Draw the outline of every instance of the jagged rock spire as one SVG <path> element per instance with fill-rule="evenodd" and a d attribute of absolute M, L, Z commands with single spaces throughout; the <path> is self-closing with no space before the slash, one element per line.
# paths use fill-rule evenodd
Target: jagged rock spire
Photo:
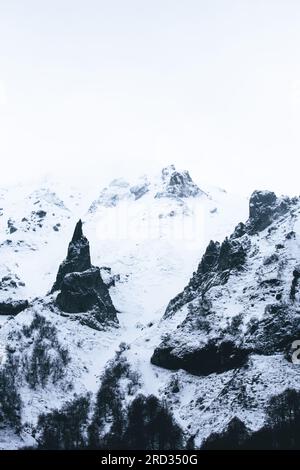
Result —
<path fill-rule="evenodd" d="M 59 268 L 56 279 L 51 291 L 52 293 L 58 290 L 60 290 L 62 282 L 66 274 L 77 272 L 82 272 L 92 267 L 91 263 L 89 243 L 87 239 L 83 234 L 82 227 L 82 222 L 80 219 L 76 225 L 72 239 L 69 245 L 66 259 L 62 262 Z"/>
<path fill-rule="evenodd" d="M 83 238 L 84 238 L 82 228 L 82 223 L 81 218 L 77 223 L 75 227 L 75 228 L 71 242 L 74 243 L 78 241 Z"/>
<path fill-rule="evenodd" d="M 69 313 L 84 313 L 89 312 L 91 314 L 82 318 L 82 322 L 97 329 L 102 328 L 104 324 L 118 324 L 116 310 L 111 299 L 108 288 L 101 277 L 100 269 L 97 267 L 93 267 L 91 263 L 89 243 L 82 230 L 82 221 L 78 220 L 71 241 L 69 245 L 66 259 L 60 265 L 56 279 L 51 292 L 60 291 L 57 296 L 56 301 L 56 305 L 63 311 Z"/>

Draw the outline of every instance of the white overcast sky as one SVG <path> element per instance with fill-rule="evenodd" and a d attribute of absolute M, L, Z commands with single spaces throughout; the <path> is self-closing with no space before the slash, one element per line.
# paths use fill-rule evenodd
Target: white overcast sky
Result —
<path fill-rule="evenodd" d="M 89 173 L 101 181 L 114 176 L 144 173 L 171 163 L 190 170 L 196 178 L 238 192 L 249 192 L 256 188 L 273 189 L 279 192 L 300 194 L 300 0 L 0 0 L 0 184 L 39 176 L 51 172 L 87 179 Z"/>

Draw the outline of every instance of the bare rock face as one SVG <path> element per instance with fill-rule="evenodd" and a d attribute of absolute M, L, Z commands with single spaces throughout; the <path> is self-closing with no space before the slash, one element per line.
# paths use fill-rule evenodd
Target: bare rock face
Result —
<path fill-rule="evenodd" d="M 151 363 L 158 366 L 172 370 L 183 369 L 195 375 L 208 375 L 212 373 L 220 373 L 235 368 L 242 367 L 248 359 L 248 351 L 231 341 L 227 340 L 211 340 L 200 348 L 183 349 L 179 352 L 175 347 L 173 348 L 169 345 L 164 346 L 163 344 L 156 348 L 151 358 Z"/>
<path fill-rule="evenodd" d="M 82 272 L 91 268 L 90 250 L 89 243 L 87 239 L 83 234 L 82 229 L 82 222 L 80 219 L 75 228 L 73 236 L 68 248 L 67 258 L 63 261 L 59 268 L 56 280 L 52 288 L 51 293 L 61 289 L 61 286 L 64 278 L 67 274 L 75 272 Z"/>
<path fill-rule="evenodd" d="M 293 302 L 297 299 L 297 295 L 299 299 L 300 289 L 300 265 L 297 265 L 294 270 L 293 273 L 293 278 L 290 293 L 290 297 Z"/>
<path fill-rule="evenodd" d="M 0 302 L 0 315 L 16 315 L 29 307 L 29 304 L 27 300 L 8 300 L 4 302 Z"/>
<path fill-rule="evenodd" d="M 164 316 L 166 318 L 172 315 L 187 303 L 192 301 L 199 296 L 204 297 L 206 291 L 210 289 L 213 285 L 224 285 L 228 280 L 232 272 L 239 271 L 243 269 L 246 260 L 250 242 L 247 237 L 242 241 L 237 238 L 226 238 L 222 244 L 218 242 L 210 241 L 196 272 L 193 275 L 185 289 L 173 299 L 170 301 Z"/>
<path fill-rule="evenodd" d="M 291 349 L 293 342 L 299 338 L 300 330 L 300 314 L 298 310 L 289 305 L 278 302 L 279 303 L 270 304 L 266 306 L 263 316 L 260 320 L 252 320 L 248 325 L 243 344 L 257 354 L 267 355 L 285 352 L 286 356 L 290 358 L 292 353 Z"/>
<path fill-rule="evenodd" d="M 247 223 L 247 233 L 252 234 L 260 232 L 267 228 L 270 224 L 280 216 L 284 215 L 290 210 L 291 206 L 297 202 L 297 198 L 291 199 L 287 197 L 278 198 L 274 192 L 268 191 L 254 191 L 250 198 L 249 207 L 249 219 Z"/>
<path fill-rule="evenodd" d="M 52 289 L 52 292 L 59 290 L 56 300 L 56 304 L 63 312 L 76 314 L 85 313 L 91 314 L 83 319 L 83 323 L 87 324 L 96 328 L 103 324 L 112 323 L 117 324 L 118 322 L 116 311 L 111 299 L 108 288 L 101 277 L 100 268 L 92 266 L 90 256 L 89 242 L 82 232 L 82 223 L 81 219 L 77 224 L 71 241 L 69 245 L 67 257 L 65 261 L 60 265 L 55 284 Z"/>
<path fill-rule="evenodd" d="M 234 269 L 240 270 L 243 266 L 246 260 L 247 252 L 238 240 L 230 239 L 226 238 L 221 246 L 220 251 L 218 262 L 218 267 L 219 271 L 233 270 Z"/>
<path fill-rule="evenodd" d="M 18 230 L 15 225 L 15 221 L 10 218 L 9 220 L 8 218 L 7 224 L 9 233 L 12 234 Z"/>
<path fill-rule="evenodd" d="M 196 272 L 193 273 L 193 275 L 185 289 L 169 302 L 165 313 L 163 318 L 167 318 L 171 316 L 186 304 L 191 301 L 198 296 L 199 290 L 202 286 L 205 291 L 205 285 L 209 283 L 212 273 L 215 273 L 217 269 L 220 252 L 220 244 L 211 240 L 204 254 Z"/>
<path fill-rule="evenodd" d="M 78 313 L 92 311 L 96 314 L 97 320 L 101 322 L 108 321 L 117 322 L 116 311 L 111 300 L 108 289 L 101 277 L 100 273 L 100 269 L 96 267 L 94 267 L 82 272 L 76 272 L 65 275 L 61 285 L 61 290 L 57 297 L 56 302 L 60 309 L 68 313 Z"/>

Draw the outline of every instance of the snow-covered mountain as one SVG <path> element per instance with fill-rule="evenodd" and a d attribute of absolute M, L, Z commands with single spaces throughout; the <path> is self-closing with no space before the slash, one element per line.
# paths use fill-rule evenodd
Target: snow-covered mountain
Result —
<path fill-rule="evenodd" d="M 298 335 L 299 297 L 299 221 L 300 203 L 298 199 L 278 198 L 272 192 L 253 192 L 248 210 L 248 201 L 194 181 L 187 171 L 179 171 L 172 165 L 156 175 L 144 176 L 137 181 L 114 180 L 106 188 L 91 191 L 75 190 L 51 181 L 35 187 L 8 188 L 1 191 L 1 253 L 0 348 L 2 352 L 0 415 L 0 448 L 19 448 L 24 446 L 77 447 L 73 442 L 57 442 L 57 412 L 62 414 L 67 424 L 69 415 L 85 410 L 76 430 L 80 437 L 77 446 L 122 446 L 125 441 L 141 447 L 149 445 L 133 441 L 134 413 L 151 413 L 158 409 L 171 441 L 162 446 L 199 446 L 214 433 L 222 433 L 237 421 L 249 435 L 265 425 L 269 399 L 289 388 L 298 391 L 299 369 L 291 362 L 292 344 Z"/>
<path fill-rule="evenodd" d="M 75 225 L 79 218 L 83 219 L 85 233 L 90 241 L 94 264 L 108 268 L 102 272 L 104 276 L 110 273 L 132 283 L 143 277 L 146 285 L 144 289 L 150 290 L 150 284 L 173 286 L 170 293 L 165 292 L 164 304 L 188 281 L 191 267 L 196 267 L 203 249 L 211 237 L 222 238 L 246 212 L 246 200 L 229 194 L 218 188 L 205 188 L 205 192 L 194 183 L 187 172 L 179 172 L 171 165 L 156 176 L 142 177 L 137 181 L 129 182 L 120 179 L 112 181 L 107 188 L 99 189 L 99 196 L 93 201 L 92 194 L 97 192 L 97 187 L 90 191 L 67 186 L 52 179 L 31 185 L 25 185 L 2 190 L 0 225 L 1 278 L 8 276 L 17 277 L 18 290 L 13 289 L 0 295 L 5 299 L 8 295 L 15 299 L 22 298 L 30 299 L 44 295 L 51 289 L 57 268 L 64 256 Z M 158 290 L 149 292 L 152 303 L 158 295 Z M 140 303 L 145 304 L 147 299 L 143 297 Z M 163 306 L 162 300 L 158 299 L 159 307 Z M 153 304 L 149 309 L 156 310 Z M 135 298 L 138 303 L 137 292 Z"/>
<path fill-rule="evenodd" d="M 184 290 L 169 302 L 162 323 L 177 322 L 177 328 L 172 334 L 168 333 L 154 352 L 151 359 L 152 363 L 171 370 L 179 370 L 178 380 L 180 392 L 175 398 L 183 401 L 178 411 L 183 416 L 193 416 L 191 422 L 198 444 L 213 431 L 220 432 L 236 417 L 251 431 L 259 430 L 266 421 L 266 408 L 270 399 L 289 388 L 299 391 L 300 368 L 292 362 L 293 342 L 298 340 L 300 335 L 299 284 L 299 266 L 300 246 L 298 237 L 300 225 L 300 199 L 277 198 L 274 193 L 255 191 L 250 200 L 250 214 L 246 224 L 240 223 L 230 237 L 221 242 L 210 242 L 196 271 Z M 186 403 L 186 390 L 183 369 L 197 377 L 201 375 L 201 380 L 193 379 L 193 402 Z"/>

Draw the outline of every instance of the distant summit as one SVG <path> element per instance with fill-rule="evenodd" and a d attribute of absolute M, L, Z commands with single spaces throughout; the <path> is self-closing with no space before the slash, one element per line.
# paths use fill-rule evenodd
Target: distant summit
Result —
<path fill-rule="evenodd" d="M 122 200 L 135 201 L 147 196 L 154 198 L 164 198 L 183 199 L 192 198 L 206 194 L 193 181 L 188 171 L 184 170 L 178 171 L 173 164 L 162 169 L 159 175 L 154 177 L 142 176 L 133 184 L 131 184 L 123 178 L 115 179 L 106 187 L 100 193 L 98 198 L 90 205 L 89 212 L 91 213 L 95 212 L 99 206 L 106 207 L 116 207 Z"/>
<path fill-rule="evenodd" d="M 162 169 L 162 179 L 164 188 L 163 191 L 157 193 L 155 197 L 175 197 L 182 198 L 195 197 L 204 193 L 193 181 L 188 171 L 185 170 L 181 171 L 177 171 L 174 165 L 171 165 Z"/>

